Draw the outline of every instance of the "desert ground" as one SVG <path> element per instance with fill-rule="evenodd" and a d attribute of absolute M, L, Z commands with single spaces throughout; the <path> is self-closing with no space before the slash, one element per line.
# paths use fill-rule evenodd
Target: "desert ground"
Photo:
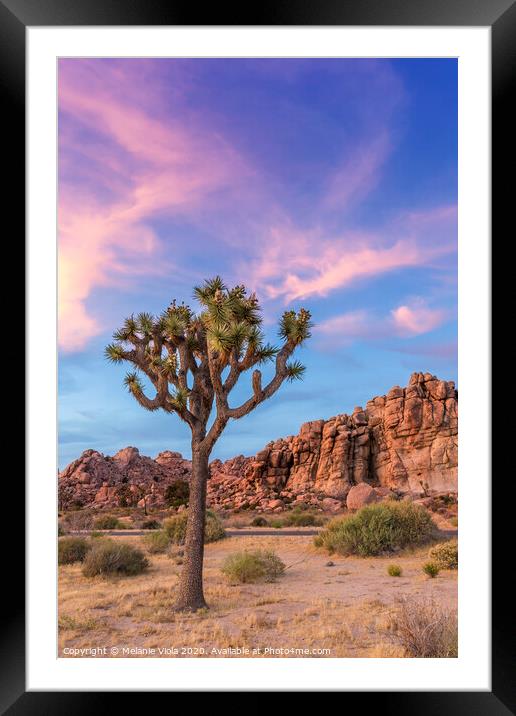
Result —
<path fill-rule="evenodd" d="M 82 577 L 80 564 L 59 566 L 59 628 L 58 655 L 64 657 L 255 657 L 398 657 L 406 655 L 392 634 L 400 599 L 430 600 L 454 614 L 457 606 L 457 570 L 442 571 L 434 578 L 427 577 L 421 569 L 428 555 L 428 546 L 405 551 L 386 557 L 343 557 L 315 548 L 312 536 L 300 530 L 299 536 L 275 535 L 247 535 L 244 528 L 241 533 L 205 546 L 205 595 L 210 608 L 194 614 L 177 614 L 172 610 L 181 564 L 181 551 L 179 547 L 166 554 L 150 555 L 150 569 L 141 575 L 121 578 Z M 273 549 L 288 567 L 276 583 L 232 584 L 220 571 L 224 558 L 233 551 Z M 118 535 L 111 538 L 142 547 L 142 536 Z M 387 566 L 394 563 L 403 569 L 401 577 L 388 576 Z M 442 524 L 448 539 L 454 530 L 450 524 Z"/>

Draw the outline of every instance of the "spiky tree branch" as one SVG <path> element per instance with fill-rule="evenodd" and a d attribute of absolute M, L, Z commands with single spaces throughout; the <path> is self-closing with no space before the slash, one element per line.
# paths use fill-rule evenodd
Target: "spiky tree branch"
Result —
<path fill-rule="evenodd" d="M 285 311 L 280 320 L 278 333 L 282 343 L 279 347 L 266 343 L 261 328 L 261 309 L 254 293 L 249 294 L 242 284 L 229 290 L 219 276 L 194 289 L 194 295 L 202 308 L 197 315 L 187 305 L 174 302 L 158 317 L 144 312 L 129 317 L 113 335 L 113 342 L 104 349 L 107 359 L 115 363 L 128 362 L 136 369 L 127 375 L 125 382 L 128 389 L 142 407 L 152 411 L 162 409 L 166 412 L 175 413 L 204 441 L 202 447 L 209 452 L 229 420 L 243 417 L 276 392 L 284 381 L 302 377 L 305 368 L 297 361 L 287 362 L 295 349 L 310 336 L 310 313 L 304 309 Z M 252 376 L 252 395 L 238 407 L 229 406 L 229 397 L 243 373 L 274 360 L 275 374 L 263 388 L 261 370 L 255 369 Z M 149 394 L 141 379 L 143 373 L 154 390 Z M 214 406 L 216 411 L 211 429 L 207 432 L 207 424 Z"/>

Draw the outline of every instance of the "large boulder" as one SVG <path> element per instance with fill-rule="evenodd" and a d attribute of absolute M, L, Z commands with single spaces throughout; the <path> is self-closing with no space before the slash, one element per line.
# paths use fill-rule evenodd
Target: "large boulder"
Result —
<path fill-rule="evenodd" d="M 370 485 L 366 483 L 360 483 L 360 484 L 353 486 L 350 490 L 347 496 L 346 503 L 348 510 L 354 511 L 360 509 L 364 506 L 378 501 L 378 496 L 374 488 Z"/>

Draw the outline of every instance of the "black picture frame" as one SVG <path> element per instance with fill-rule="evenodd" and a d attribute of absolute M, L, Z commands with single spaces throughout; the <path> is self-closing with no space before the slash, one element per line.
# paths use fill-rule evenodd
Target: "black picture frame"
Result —
<path fill-rule="evenodd" d="M 516 1 L 510 0 L 320 0 L 315 4 L 296 0 L 264 1 L 245 8 L 222 7 L 218 4 L 204 7 L 200 13 L 196 5 L 166 0 L 0 0 L 0 64 L 4 133 L 15 152 L 10 167 L 6 206 L 19 227 L 25 212 L 25 30 L 30 26 L 97 25 L 291 25 L 490 26 L 492 33 L 492 234 L 502 234 L 502 228 L 511 226 L 508 216 L 513 204 L 514 181 L 505 181 L 506 170 L 514 167 L 514 131 L 516 117 L 509 104 L 516 61 Z M 512 592 L 507 586 L 509 564 L 505 563 L 503 524 L 511 524 L 510 501 L 504 498 L 504 486 L 498 477 L 493 490 L 492 692 L 353 692 L 345 695 L 347 709 L 350 697 L 359 699 L 361 707 L 378 708 L 384 713 L 431 715 L 435 714 L 502 715 L 516 712 L 516 641 L 510 626 L 514 608 Z M 9 588 L 2 589 L 4 625 L 0 635 L 0 713 L 17 714 L 40 714 L 103 713 L 118 708 L 120 694 L 91 692 L 25 692 L 25 628 L 23 556 L 17 528 L 18 551 L 5 555 Z M 24 486 L 22 480 L 10 479 L 10 501 L 19 506 L 24 505 Z M 133 708 L 148 701 L 149 693 L 130 694 Z M 21 234 L 23 228 L 16 230 L 18 246 L 23 246 Z"/>

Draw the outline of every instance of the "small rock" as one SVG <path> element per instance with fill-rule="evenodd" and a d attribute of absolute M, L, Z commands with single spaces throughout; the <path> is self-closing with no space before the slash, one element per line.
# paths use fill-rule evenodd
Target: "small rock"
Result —
<path fill-rule="evenodd" d="M 329 561 L 324 565 L 327 567 L 331 567 L 335 566 L 335 565 L 333 561 Z"/>

